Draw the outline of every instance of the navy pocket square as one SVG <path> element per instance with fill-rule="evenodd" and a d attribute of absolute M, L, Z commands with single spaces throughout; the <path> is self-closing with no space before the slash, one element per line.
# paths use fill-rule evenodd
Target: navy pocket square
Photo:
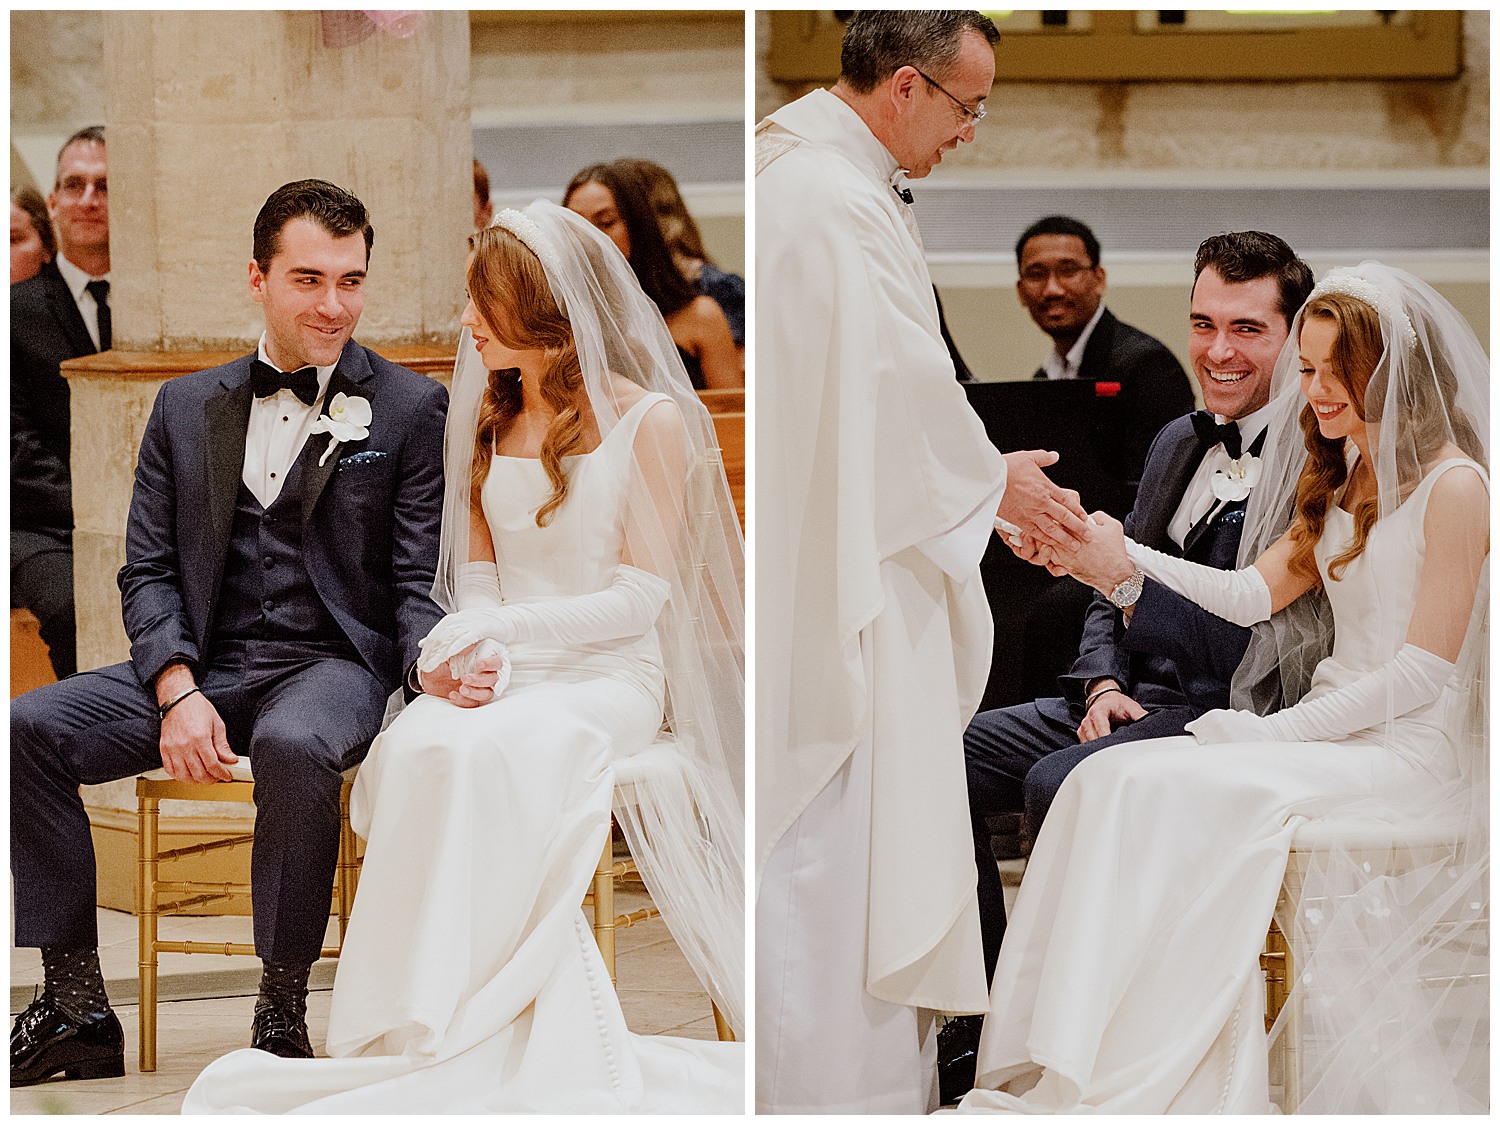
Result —
<path fill-rule="evenodd" d="M 341 472 L 352 467 L 367 466 L 378 463 L 387 458 L 387 453 L 383 451 L 367 450 L 345 456 L 339 460 L 336 471 Z"/>

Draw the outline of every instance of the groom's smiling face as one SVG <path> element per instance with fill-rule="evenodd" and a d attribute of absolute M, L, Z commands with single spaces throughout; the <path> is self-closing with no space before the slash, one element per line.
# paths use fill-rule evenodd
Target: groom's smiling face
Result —
<path fill-rule="evenodd" d="M 267 354 L 273 365 L 289 372 L 308 365 L 327 366 L 336 363 L 362 313 L 368 252 L 362 232 L 337 238 L 311 219 L 294 217 L 281 230 L 277 252 L 265 268 L 253 260 L 249 264 L 251 298 L 264 306 Z"/>
<path fill-rule="evenodd" d="M 1280 308 L 1278 282 L 1270 276 L 1243 282 L 1227 282 L 1210 266 L 1200 273 L 1192 291 L 1189 351 L 1191 363 L 1201 388 L 1206 410 L 1233 419 L 1242 418 L 1268 403 L 1276 359 L 1290 331 Z"/>

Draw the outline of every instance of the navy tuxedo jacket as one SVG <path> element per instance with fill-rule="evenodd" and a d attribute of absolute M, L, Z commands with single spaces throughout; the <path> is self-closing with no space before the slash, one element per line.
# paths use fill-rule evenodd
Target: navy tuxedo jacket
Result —
<path fill-rule="evenodd" d="M 1229 706 L 1229 682 L 1247 647 L 1250 631 L 1209 613 L 1148 577 L 1127 629 L 1121 612 L 1102 595 L 1096 594 L 1088 610 L 1078 659 L 1060 682 L 1068 699 L 1082 703 L 1087 682 L 1098 677 L 1112 677 L 1140 704 L 1148 709 L 1186 703 L 1198 713 Z M 1125 523 L 1126 533 L 1143 545 L 1222 569 L 1234 568 L 1243 526 L 1244 502 L 1226 506 L 1204 530 L 1181 551 L 1166 534 L 1168 526 L 1204 453 L 1187 415 L 1170 422 L 1151 445 L 1135 505 Z"/>
<path fill-rule="evenodd" d="M 443 492 L 442 452 L 447 393 L 439 383 L 387 361 L 351 340 L 345 347 L 327 388 L 323 409 L 340 392 L 368 399 L 373 415 L 367 438 L 340 444 L 320 467 L 317 463 L 332 437 L 326 433 L 310 435 L 305 448 L 300 508 L 307 568 L 318 594 L 370 671 L 394 689 L 418 654 L 418 642 L 443 614 L 430 597 L 438 551 Z M 170 380 L 160 390 L 143 436 L 127 527 L 126 562 L 119 575 L 125 628 L 131 642 L 131 660 L 142 683 L 148 685 L 176 655 L 201 666 L 208 647 L 242 473 L 251 394 L 251 355 L 225 365 Z"/>
<path fill-rule="evenodd" d="M 16 531 L 44 531 L 64 536 L 73 528 L 69 469 L 70 417 L 69 389 L 59 370 L 61 362 L 97 351 L 77 306 L 56 264 L 48 261 L 34 277 L 11 286 L 11 522 Z"/>

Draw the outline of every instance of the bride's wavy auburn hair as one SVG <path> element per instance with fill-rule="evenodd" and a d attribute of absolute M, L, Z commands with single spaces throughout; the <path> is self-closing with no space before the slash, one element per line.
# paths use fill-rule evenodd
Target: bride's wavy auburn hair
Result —
<path fill-rule="evenodd" d="M 546 526 L 566 498 L 569 483 L 562 459 L 583 446 L 583 419 L 579 404 L 585 391 L 571 323 L 555 299 L 539 259 L 521 240 L 503 227 L 493 226 L 476 231 L 469 239 L 471 253 L 466 276 L 469 293 L 481 316 L 503 345 L 520 349 L 539 348 L 547 352 L 547 365 L 539 382 L 541 396 L 556 412 L 543 439 L 540 460 L 554 491 L 536 512 L 537 526 Z M 496 441 L 507 431 L 522 407 L 522 385 L 517 371 L 491 371 L 480 405 L 471 470 L 471 506 L 479 508 L 480 490 L 488 472 Z"/>
<path fill-rule="evenodd" d="M 1458 394 L 1456 378 L 1444 365 L 1432 366 L 1425 349 L 1414 345 L 1407 363 L 1428 365 L 1434 378 L 1411 378 L 1402 389 L 1394 452 L 1400 501 L 1416 487 L 1442 447 L 1452 440 L 1472 459 L 1483 464 L 1483 447 L 1462 413 L 1453 409 Z M 1332 374 L 1348 392 L 1356 415 L 1370 425 L 1372 450 L 1376 442 L 1391 364 L 1382 364 L 1386 352 L 1378 312 L 1364 301 L 1342 293 L 1325 293 L 1312 298 L 1302 309 L 1302 324 L 1316 318 L 1334 323 L 1336 334 L 1330 353 Z M 1308 454 L 1296 486 L 1296 520 L 1291 528 L 1294 547 L 1289 569 L 1318 578 L 1314 548 L 1323 531 L 1327 512 L 1349 476 L 1344 439 L 1324 439 L 1319 430 L 1315 410 L 1307 403 L 1298 416 Z M 1356 531 L 1349 547 L 1329 562 L 1329 577 L 1335 580 L 1363 551 L 1379 514 L 1379 492 L 1358 503 L 1352 514 Z"/>

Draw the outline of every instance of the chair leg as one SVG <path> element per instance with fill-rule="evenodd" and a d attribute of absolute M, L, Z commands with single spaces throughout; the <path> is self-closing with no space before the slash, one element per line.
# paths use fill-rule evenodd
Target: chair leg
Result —
<path fill-rule="evenodd" d="M 138 939 L 139 1035 L 139 1072 L 148 1073 L 156 1071 L 156 1053 L 158 902 L 156 888 L 158 876 L 158 823 L 159 799 L 142 795 L 138 802 Z"/>
<path fill-rule="evenodd" d="M 733 1042 L 737 1039 L 730 1026 L 718 1008 L 716 1003 L 711 1003 L 717 1037 L 720 1042 Z"/>
<path fill-rule="evenodd" d="M 618 979 L 616 973 L 613 840 L 611 831 L 606 838 L 594 880 L 593 904 L 594 916 L 593 928 L 596 941 L 606 965 L 613 986 Z"/>
<path fill-rule="evenodd" d="M 352 907 L 357 864 L 357 845 L 350 821 L 349 801 L 350 797 L 350 788 L 346 783 L 341 792 L 339 853 L 337 875 L 337 886 L 339 905 L 339 949 L 343 948 Z"/>

